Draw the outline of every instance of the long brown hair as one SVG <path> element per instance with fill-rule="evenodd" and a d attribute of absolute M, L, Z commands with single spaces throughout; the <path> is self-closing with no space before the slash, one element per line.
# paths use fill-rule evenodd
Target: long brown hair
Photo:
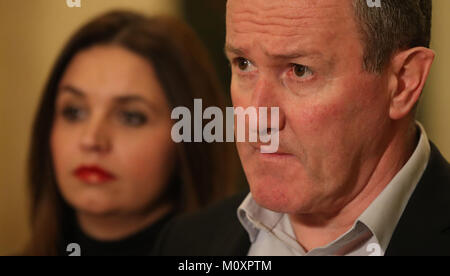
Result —
<path fill-rule="evenodd" d="M 92 20 L 73 35 L 57 59 L 46 84 L 33 126 L 29 159 L 29 178 L 31 205 L 31 218 L 32 232 L 31 241 L 25 253 L 29 255 L 56 255 L 61 241 L 63 218 L 72 216 L 74 211 L 64 200 L 59 192 L 52 162 L 50 147 L 50 136 L 55 109 L 55 101 L 60 80 L 72 58 L 79 52 L 92 46 L 102 44 L 110 44 L 119 45 L 143 57 L 152 64 L 172 109 L 177 106 L 186 106 L 193 112 L 194 98 L 202 98 L 204 107 L 211 106 L 225 107 L 227 102 L 205 48 L 192 30 L 178 19 L 167 17 L 155 17 L 149 18 L 133 12 L 113 11 Z M 177 143 L 178 163 L 174 176 L 176 185 L 169 187 L 170 200 L 174 202 L 177 212 L 191 211 L 204 206 L 233 192 L 234 186 L 235 167 L 237 156 L 233 144 L 210 144 L 204 143 Z"/>

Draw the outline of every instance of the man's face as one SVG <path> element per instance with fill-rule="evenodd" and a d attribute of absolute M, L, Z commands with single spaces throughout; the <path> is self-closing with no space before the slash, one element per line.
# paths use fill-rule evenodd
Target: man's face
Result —
<path fill-rule="evenodd" d="M 254 199 L 261 205 L 274 211 L 301 214 L 338 210 L 353 199 L 363 189 L 379 161 L 390 134 L 388 79 L 385 74 L 377 75 L 363 71 L 363 46 L 354 17 L 351 1 L 333 0 L 245 0 L 229 0 L 227 8 L 227 24 L 226 53 L 232 65 L 232 76 L 231 91 L 234 107 L 279 107 L 280 117 L 279 132 L 280 146 L 276 154 L 262 154 L 257 143 L 237 143 L 238 150 Z"/>

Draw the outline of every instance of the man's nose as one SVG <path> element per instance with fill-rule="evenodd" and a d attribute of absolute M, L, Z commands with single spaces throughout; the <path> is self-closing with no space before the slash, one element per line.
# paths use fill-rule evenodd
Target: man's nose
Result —
<path fill-rule="evenodd" d="M 258 123 L 265 117 L 267 130 L 267 133 L 270 133 L 272 129 L 280 131 L 285 127 L 286 121 L 286 117 L 283 109 L 280 105 L 281 99 L 284 95 L 282 89 L 278 87 L 276 80 L 262 77 L 258 81 L 256 85 L 252 94 L 252 105 L 257 109 L 258 119 Z M 278 115 L 279 119 L 277 125 L 273 125 L 271 120 L 275 106 L 278 108 Z M 262 114 L 261 113 L 263 107 L 267 107 L 267 117 Z M 258 128 L 260 128 L 259 123 Z"/>
<path fill-rule="evenodd" d="M 108 130 L 107 122 L 102 118 L 90 118 L 86 123 L 83 130 L 80 141 L 80 147 L 82 151 L 86 152 L 99 153 L 101 154 L 106 153 L 111 150 L 111 143 L 109 135 Z"/>

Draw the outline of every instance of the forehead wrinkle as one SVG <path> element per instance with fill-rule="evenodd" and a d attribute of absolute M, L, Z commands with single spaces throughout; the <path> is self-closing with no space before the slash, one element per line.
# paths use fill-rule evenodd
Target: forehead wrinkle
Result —
<path fill-rule="evenodd" d="M 227 15 L 227 23 L 230 30 L 238 34 L 243 34 L 253 32 L 264 34 L 270 34 L 276 36 L 290 36 L 298 34 L 303 29 L 325 29 L 329 26 L 333 26 L 337 22 L 341 22 L 348 17 L 347 12 L 344 10 L 345 6 L 340 6 L 329 4 L 318 5 L 315 1 L 302 1 L 302 7 L 298 7 L 299 1 L 282 1 L 281 5 L 278 1 L 264 1 L 258 4 L 259 1 L 254 1 L 242 2 L 236 7 L 233 5 L 229 5 L 229 9 Z"/>
<path fill-rule="evenodd" d="M 334 4 L 332 0 L 274 0 L 270 1 L 266 0 L 228 0 L 227 4 L 227 8 L 236 9 L 235 3 L 239 3 L 239 8 L 243 10 L 255 11 L 270 12 L 276 12 L 280 11 L 285 14 L 291 15 L 292 17 L 296 17 L 299 11 L 304 10 L 310 11 L 314 9 L 334 9 L 339 8 L 337 3 L 341 4 L 345 1 L 352 3 L 348 0 L 335 0 Z"/>
<path fill-rule="evenodd" d="M 270 34 L 276 36 L 291 36 L 298 35 L 300 30 L 307 28 L 312 29 L 321 28 L 315 25 L 311 22 L 318 19 L 315 17 L 305 17 L 293 19 L 291 18 L 287 19 L 283 17 L 278 16 L 266 17 L 259 17 L 249 13 L 242 13 L 231 16 L 230 15 L 232 31 L 238 34 L 252 33 L 254 32 L 264 34 Z"/>

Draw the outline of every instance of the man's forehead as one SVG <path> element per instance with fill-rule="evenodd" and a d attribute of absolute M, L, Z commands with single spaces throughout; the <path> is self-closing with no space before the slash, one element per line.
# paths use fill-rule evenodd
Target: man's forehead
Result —
<path fill-rule="evenodd" d="M 329 29 L 337 32 L 340 24 L 349 20 L 353 21 L 353 9 L 350 0 L 250 0 L 229 0 L 227 6 L 227 32 L 242 33 L 250 32 L 269 33 L 279 36 L 295 36 L 301 34 L 298 32 L 306 31 L 325 30 Z"/>
<path fill-rule="evenodd" d="M 271 1 L 263 0 L 229 0 L 227 10 L 227 52 L 244 51 L 251 48 L 260 47 L 268 54 L 275 56 L 291 56 L 307 54 L 311 55 L 313 51 L 317 51 L 324 47 L 328 47 L 332 41 L 347 36 L 351 32 L 357 33 L 353 19 L 350 15 L 351 11 L 350 0 L 275 0 Z"/>
<path fill-rule="evenodd" d="M 343 12 L 348 13 L 352 8 L 352 0 L 269 0 L 227 0 L 227 14 L 232 16 L 238 13 L 246 14 L 250 16 L 260 17 L 264 17 L 269 20 L 278 17 L 281 19 L 293 20 L 298 19 L 310 19 L 314 18 L 331 19 L 341 16 Z"/>

